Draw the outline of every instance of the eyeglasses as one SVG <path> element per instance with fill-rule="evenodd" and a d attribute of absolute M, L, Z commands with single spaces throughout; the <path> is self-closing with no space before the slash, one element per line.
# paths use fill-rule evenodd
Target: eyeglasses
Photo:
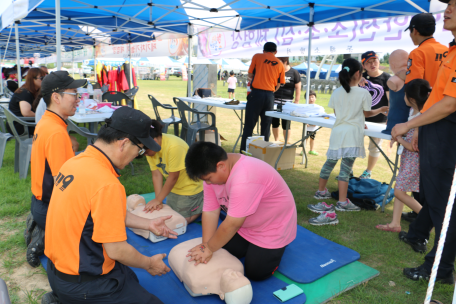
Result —
<path fill-rule="evenodd" d="M 139 149 L 138 155 L 141 156 L 146 152 L 146 149 L 144 148 L 142 148 L 137 144 L 130 140 L 130 142 L 137 146 Z M 126 138 L 124 138 L 120 138 L 117 140 L 122 140 Z"/>
<path fill-rule="evenodd" d="M 37 77 L 34 79 L 39 80 L 37 79 L 43 80 L 45 78 L 43 77 Z"/>
<path fill-rule="evenodd" d="M 63 92 L 60 92 L 60 94 L 65 94 L 72 95 L 76 97 L 76 99 L 79 99 L 81 96 L 81 94 L 79 93 Z"/>

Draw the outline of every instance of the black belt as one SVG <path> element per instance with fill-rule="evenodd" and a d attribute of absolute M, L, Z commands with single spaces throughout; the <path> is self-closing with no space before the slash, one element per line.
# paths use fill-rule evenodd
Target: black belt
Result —
<path fill-rule="evenodd" d="M 89 275 L 85 274 L 79 275 L 71 275 L 63 273 L 56 269 L 55 265 L 51 262 L 53 261 L 48 260 L 48 266 L 53 273 L 58 277 L 63 280 L 67 282 L 74 283 L 83 283 L 93 281 L 103 276 L 101 275 Z"/>

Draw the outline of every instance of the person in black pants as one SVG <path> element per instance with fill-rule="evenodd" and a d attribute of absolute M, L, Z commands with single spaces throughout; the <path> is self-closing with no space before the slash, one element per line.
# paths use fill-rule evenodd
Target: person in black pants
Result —
<path fill-rule="evenodd" d="M 254 55 L 248 73 L 248 78 L 251 79 L 251 93 L 247 96 L 244 125 L 240 151 L 245 151 L 247 138 L 252 136 L 255 125 L 258 121 L 258 117 L 261 117 L 261 133 L 264 137 L 265 141 L 269 141 L 271 122 L 272 124 L 272 118 L 265 115 L 265 112 L 273 110 L 274 98 L 274 92 L 278 90 L 281 84 L 285 84 L 285 70 L 282 62 L 274 56 L 277 52 L 277 45 L 271 41 L 264 44 L 263 53 Z"/>

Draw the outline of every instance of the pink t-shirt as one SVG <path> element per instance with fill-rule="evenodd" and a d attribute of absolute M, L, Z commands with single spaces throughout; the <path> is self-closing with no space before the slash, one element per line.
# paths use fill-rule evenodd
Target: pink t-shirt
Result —
<path fill-rule="evenodd" d="M 229 77 L 227 80 L 229 90 L 230 89 L 234 89 L 236 88 L 237 78 L 233 76 L 234 77 Z"/>
<path fill-rule="evenodd" d="M 232 217 L 247 217 L 238 232 L 246 240 L 262 248 L 273 249 L 281 248 L 289 244 L 295 239 L 297 230 L 297 213 L 294 198 L 288 186 L 279 173 L 270 165 L 258 159 L 242 155 L 232 169 L 226 184 L 222 185 L 204 184 L 204 204 L 203 211 L 214 211 L 223 205 L 228 208 L 227 214 Z"/>

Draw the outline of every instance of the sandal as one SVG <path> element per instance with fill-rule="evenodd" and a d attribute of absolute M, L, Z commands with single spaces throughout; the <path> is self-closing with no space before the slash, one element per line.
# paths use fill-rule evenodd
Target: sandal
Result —
<path fill-rule="evenodd" d="M 401 227 L 396 227 L 392 228 L 388 225 L 390 224 L 385 224 L 387 225 L 377 225 L 376 228 L 380 230 L 390 232 L 394 232 L 398 233 L 401 232 Z"/>

